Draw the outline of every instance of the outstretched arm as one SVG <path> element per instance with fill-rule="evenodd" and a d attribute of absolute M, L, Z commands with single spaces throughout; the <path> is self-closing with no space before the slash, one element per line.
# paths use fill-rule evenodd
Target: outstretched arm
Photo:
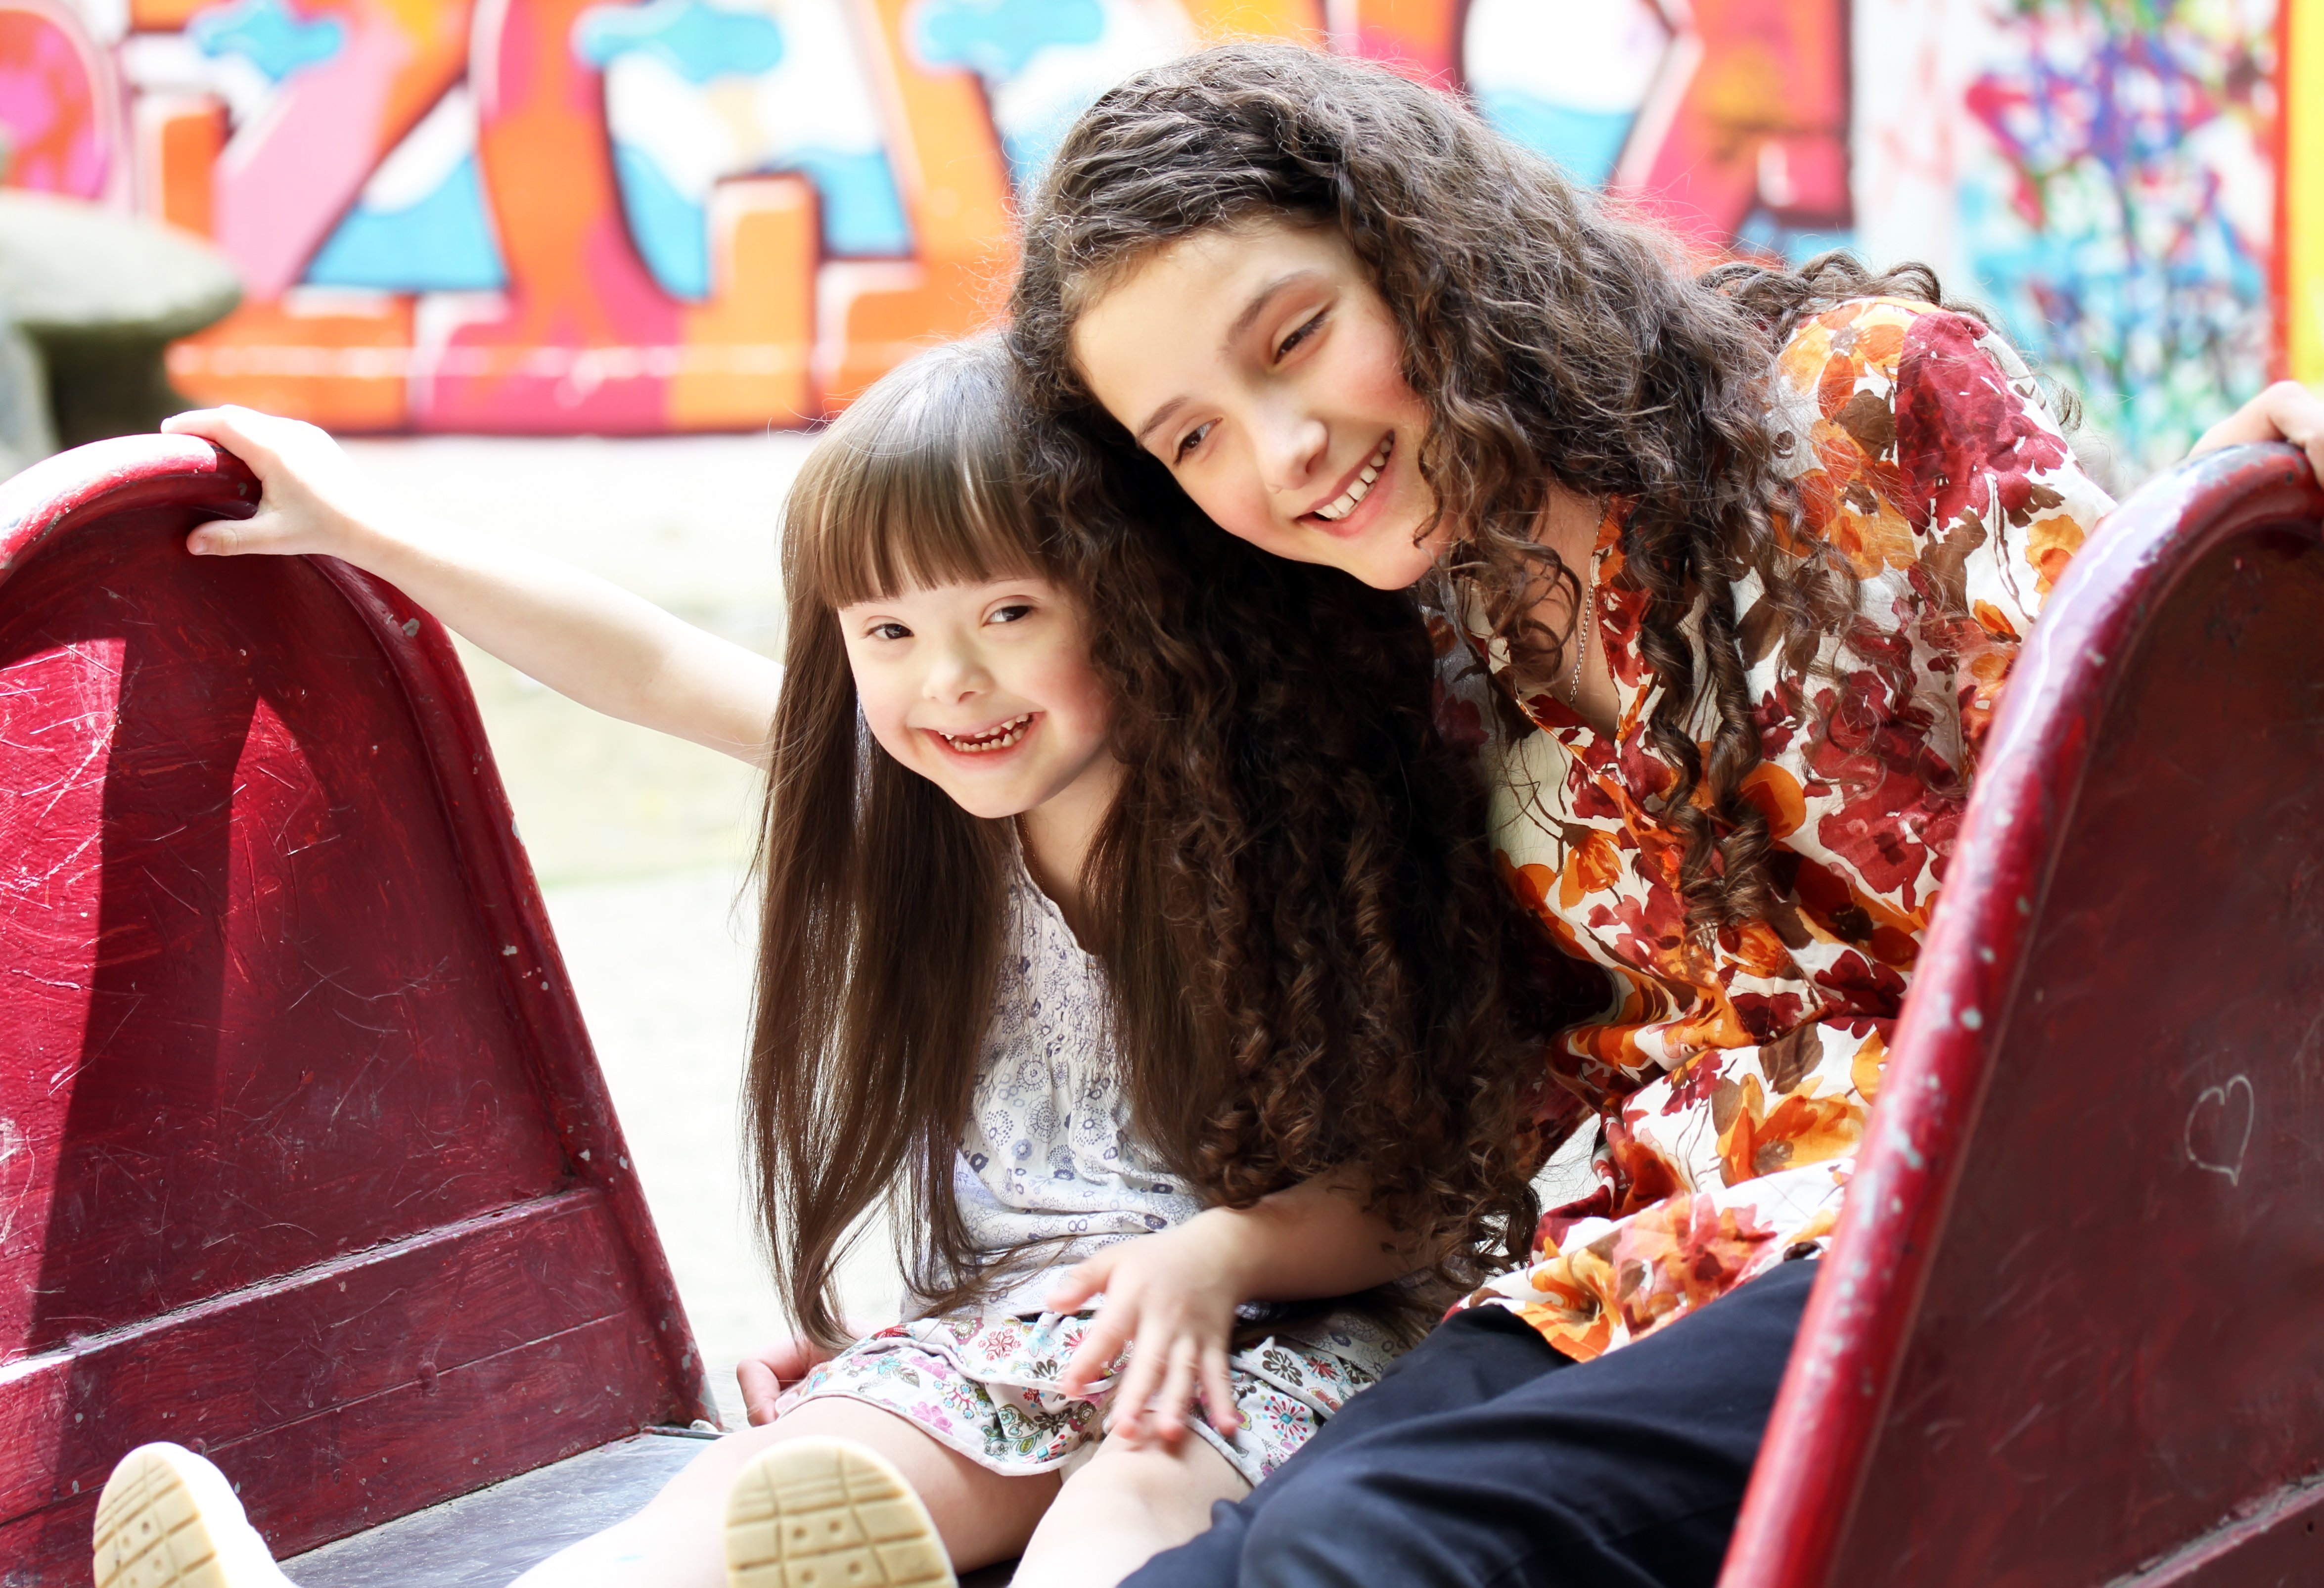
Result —
<path fill-rule="evenodd" d="M 1351 1167 L 1326 1173 L 1263 1199 L 1249 1209 L 1209 1209 L 1175 1230 L 1112 1245 L 1065 1273 L 1047 1301 L 1053 1311 L 1074 1311 L 1102 1292 L 1104 1303 L 1060 1380 L 1067 1393 L 1084 1393 L 1127 1346 L 1130 1354 L 1114 1397 L 1111 1431 L 1134 1445 L 1151 1438 L 1173 1445 L 1185 1436 L 1192 1402 L 1199 1391 L 1213 1426 L 1230 1432 L 1239 1421 L 1228 1380 L 1228 1353 L 1239 1305 L 1248 1300 L 1297 1300 L 1346 1295 L 1402 1277 L 1429 1260 L 1384 1219 L 1366 1209 L 1370 1188 L 1360 1170 Z"/>
<path fill-rule="evenodd" d="M 208 439 L 240 457 L 258 475 L 264 494 L 254 518 L 199 524 L 188 538 L 196 555 L 319 553 L 337 556 L 394 584 L 447 626 L 520 671 L 593 709 L 716 749 L 755 765 L 762 762 L 779 686 L 780 666 L 761 655 L 702 631 L 604 579 L 494 535 L 410 513 L 383 501 L 329 436 L 314 426 L 235 406 L 176 415 L 163 429 Z"/>

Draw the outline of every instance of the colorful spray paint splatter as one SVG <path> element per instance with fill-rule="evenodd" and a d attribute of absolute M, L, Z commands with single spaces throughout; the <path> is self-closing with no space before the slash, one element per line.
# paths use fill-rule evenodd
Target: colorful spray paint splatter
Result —
<path fill-rule="evenodd" d="M 1941 259 L 1951 289 L 1991 300 L 2143 473 L 2261 381 L 2272 332 L 2265 285 L 2277 178 L 2268 160 L 2278 0 L 0 0 L 0 144 L 9 182 L 143 206 L 215 238 L 246 277 L 245 308 L 171 356 L 189 392 L 296 411 L 340 428 L 631 431 L 809 422 L 915 346 L 982 322 L 1010 259 L 1010 207 L 1078 109 L 1123 74 L 1221 32 L 1279 34 L 1376 56 L 1420 78 L 1466 90 L 1501 129 L 1664 220 L 1699 251 L 1742 243 L 1797 255 L 1858 235 Z M 1903 198 L 1878 174 L 1904 156 L 1919 184 Z M 1899 235 L 1904 208 L 1944 217 Z"/>
<path fill-rule="evenodd" d="M 2195 436 L 2264 383 L 2271 335 L 2267 288 L 2276 178 L 2272 164 L 2275 22 L 2274 0 L 2019 0 L 2000 9 L 1995 58 L 1967 90 L 1966 108 L 1990 135 L 1998 159 L 1965 173 L 1960 196 L 1972 268 L 2020 337 L 2086 399 L 2090 420 L 2116 439 L 2134 473 L 2173 461 Z"/>

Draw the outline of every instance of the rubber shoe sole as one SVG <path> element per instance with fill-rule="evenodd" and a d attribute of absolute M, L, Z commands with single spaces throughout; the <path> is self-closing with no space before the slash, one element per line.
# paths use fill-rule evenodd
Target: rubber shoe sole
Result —
<path fill-rule="evenodd" d="M 95 1588 L 288 1588 L 223 1474 L 205 1459 L 175 1445 L 157 1444 L 134 1448 L 116 1464 L 100 1496 L 94 1531 Z"/>
<path fill-rule="evenodd" d="M 843 1439 L 803 1438 L 770 1445 L 741 1472 L 729 1491 L 725 1536 L 729 1588 L 954 1588 L 955 1581 L 946 1551 L 927 1512 L 901 1474 L 872 1449 Z"/>

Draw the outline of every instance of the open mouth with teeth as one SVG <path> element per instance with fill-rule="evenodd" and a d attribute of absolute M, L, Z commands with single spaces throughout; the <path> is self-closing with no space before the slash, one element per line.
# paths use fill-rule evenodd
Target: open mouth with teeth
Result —
<path fill-rule="evenodd" d="M 1329 522 L 1335 522 L 1344 519 L 1364 500 L 1386 466 L 1393 448 L 1395 438 L 1392 432 L 1382 439 L 1378 448 L 1344 492 L 1332 502 L 1313 511 L 1313 516 Z"/>
<path fill-rule="evenodd" d="M 955 734 L 930 729 L 953 750 L 966 754 L 990 753 L 1012 747 L 1024 738 L 1038 714 L 1028 712 L 971 734 Z"/>

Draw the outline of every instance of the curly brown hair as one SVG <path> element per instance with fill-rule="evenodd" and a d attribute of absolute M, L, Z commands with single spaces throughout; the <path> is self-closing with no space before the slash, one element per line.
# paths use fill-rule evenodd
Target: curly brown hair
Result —
<path fill-rule="evenodd" d="M 1038 1253 L 973 1251 L 953 1179 L 992 1001 L 1011 839 L 1009 823 L 974 817 L 876 748 L 863 726 L 835 609 L 902 587 L 1039 571 L 1074 588 L 1091 614 L 1093 661 L 1115 698 L 1114 745 L 1129 771 L 1084 872 L 1133 1131 L 1209 1203 L 1240 1206 L 1333 1168 L 1361 1165 L 1378 1209 L 1457 1284 L 1523 1252 L 1536 1214 L 1528 1177 L 1581 1113 L 1575 1099 L 1545 1091 L 1544 1050 L 1560 1029 L 1605 1003 L 1603 982 L 1541 945 L 1493 868 L 1472 763 L 1439 738 L 1431 710 L 1431 638 L 1412 605 L 1325 569 L 1279 562 L 1167 507 L 1101 560 L 1026 509 L 1009 361 L 990 340 L 927 353 L 879 382 L 834 423 L 786 501 L 783 566 L 789 623 L 759 858 L 765 888 L 747 1101 L 756 1201 L 779 1283 L 802 1329 L 827 1343 L 839 1337 L 833 1275 L 872 1208 L 887 1198 L 912 1288 L 933 1309 L 966 1302 Z"/>
<path fill-rule="evenodd" d="M 1156 251 L 1196 233 L 1285 221 L 1337 229 L 1370 273 L 1402 331 L 1404 376 L 1431 412 L 1418 462 L 1457 538 L 1443 570 L 1475 595 L 1526 678 L 1560 677 L 1572 640 L 1538 617 L 1554 588 L 1578 605 L 1578 578 L 1533 535 L 1553 480 L 1586 497 L 1626 502 L 1626 576 L 1647 594 L 1638 645 L 1663 688 L 1646 733 L 1677 780 L 1662 807 L 1686 838 L 1680 882 L 1698 932 L 1761 915 L 1769 899 L 1769 826 L 1743 786 L 1761 755 L 1761 732 L 1746 684 L 1747 659 L 1780 646 L 1784 699 L 1796 706 L 1826 636 L 1858 637 L 1857 580 L 1837 553 L 1784 541 L 1782 522 L 1794 506 L 1766 421 L 1766 378 L 1779 340 L 1800 318 L 1846 298 L 1880 292 L 1941 302 L 1934 275 L 1913 264 L 1877 276 L 1840 253 L 1792 272 L 1733 262 L 1694 275 L 1665 234 L 1569 181 L 1554 166 L 1491 131 L 1462 102 L 1370 64 L 1283 45 L 1222 46 L 1136 75 L 1099 99 L 1070 130 L 1029 209 L 1010 332 L 1031 410 L 1044 420 L 1028 466 L 1044 511 L 1095 534 L 1132 532 L 1128 505 L 1177 494 L 1174 481 L 1097 404 L 1075 363 L 1072 335 L 1078 312 Z M 1747 568 L 1759 575 L 1765 608 L 1739 615 L 1732 590 Z M 1707 759 L 1690 727 L 1707 695 L 1714 721 Z"/>
<path fill-rule="evenodd" d="M 1329 569 L 1276 558 L 1220 533 L 1190 507 L 1148 515 L 1144 533 L 1113 540 L 1081 567 L 1095 608 L 1107 615 L 1093 655 L 1126 706 L 1117 734 L 1133 773 L 1093 857 L 1117 936 L 1106 954 L 1128 1048 L 1201 1056 L 1198 1066 L 1148 1067 L 1132 1091 L 1132 1113 L 1213 1201 L 1236 1207 L 1344 1162 L 1363 1166 L 1377 1211 L 1442 1259 L 1438 1276 L 1460 1285 L 1526 1255 L 1537 1211 L 1529 1177 L 1583 1115 L 1579 1098 L 1551 1086 L 1546 1045 L 1571 1024 L 1603 1012 L 1611 991 L 1597 970 L 1558 954 L 1522 912 L 1487 843 L 1487 797 L 1473 757 L 1443 740 L 1435 716 L 1433 638 L 1412 601 Z"/>

